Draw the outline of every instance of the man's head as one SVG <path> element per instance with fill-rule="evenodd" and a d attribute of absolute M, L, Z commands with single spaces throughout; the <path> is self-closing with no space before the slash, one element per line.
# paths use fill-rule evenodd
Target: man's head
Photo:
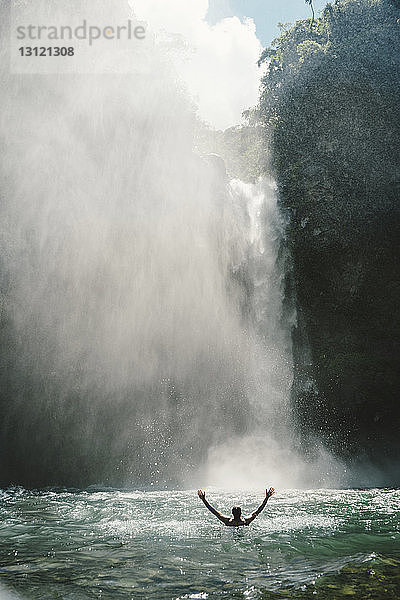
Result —
<path fill-rule="evenodd" d="M 234 506 L 232 509 L 232 513 L 235 520 L 239 520 L 241 517 L 241 507 L 237 506 Z"/>

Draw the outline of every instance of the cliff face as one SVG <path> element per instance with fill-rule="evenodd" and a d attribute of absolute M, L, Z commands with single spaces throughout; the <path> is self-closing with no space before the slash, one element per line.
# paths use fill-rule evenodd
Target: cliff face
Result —
<path fill-rule="evenodd" d="M 261 105 L 266 119 L 274 123 L 273 152 L 282 208 L 288 215 L 288 240 L 293 266 L 287 292 L 295 298 L 299 320 L 293 334 L 296 368 L 293 400 L 296 416 L 305 437 L 319 436 L 340 456 L 369 458 L 379 466 L 390 463 L 398 451 L 400 410 L 398 400 L 399 380 L 400 286 L 398 274 L 400 221 L 399 216 L 400 184 L 400 112 L 398 98 L 400 79 L 400 61 L 394 45 L 399 39 L 399 10 L 390 2 L 365 2 L 341 2 L 327 8 L 312 32 L 303 21 L 281 37 L 279 53 L 281 86 L 276 86 L 276 69 L 266 77 Z M 269 53 L 273 62 L 278 60 L 276 50 Z"/>

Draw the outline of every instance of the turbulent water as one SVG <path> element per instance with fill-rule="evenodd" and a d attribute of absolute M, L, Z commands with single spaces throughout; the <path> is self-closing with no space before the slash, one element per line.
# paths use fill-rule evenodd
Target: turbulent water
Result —
<path fill-rule="evenodd" d="M 1 492 L 1 581 L 6 587 L 0 593 L 2 600 L 15 592 L 24 599 L 147 599 L 151 600 L 309 598 L 398 598 L 400 594 L 399 575 L 400 491 L 388 489 L 358 490 L 280 490 L 269 501 L 265 510 L 250 527 L 242 529 L 226 528 L 207 511 L 193 491 L 129 491 L 103 490 L 71 491 L 27 491 L 17 488 Z M 233 503 L 240 503 L 246 513 L 253 511 L 263 498 L 261 493 L 213 490 L 208 493 L 209 500 L 227 514 Z"/>

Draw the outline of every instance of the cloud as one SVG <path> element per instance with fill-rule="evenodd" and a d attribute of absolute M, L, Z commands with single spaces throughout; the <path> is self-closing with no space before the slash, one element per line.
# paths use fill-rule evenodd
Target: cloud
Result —
<path fill-rule="evenodd" d="M 256 63 L 262 48 L 256 34 L 256 28 L 253 19 L 247 19 L 243 22 L 237 17 L 226 18 L 212 26 L 207 23 L 208 0 L 132 0 L 131 5 L 138 18 L 145 20 L 158 39 L 168 36 L 174 36 L 176 42 L 180 44 L 180 52 L 174 55 L 175 67 L 197 105 L 200 117 L 214 127 L 223 129 L 240 122 L 243 110 L 257 103 L 261 72 Z"/>
<path fill-rule="evenodd" d="M 146 19 L 153 30 L 164 30 L 173 33 L 177 33 L 193 35 L 194 32 L 205 19 L 208 11 L 208 0 L 168 0 L 132 0 L 130 3 L 136 15 L 140 18 Z"/>

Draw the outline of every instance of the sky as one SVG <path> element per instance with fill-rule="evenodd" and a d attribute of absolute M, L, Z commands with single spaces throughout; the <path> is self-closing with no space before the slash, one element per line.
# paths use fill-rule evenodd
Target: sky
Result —
<path fill-rule="evenodd" d="M 241 19 L 248 17 L 252 17 L 256 25 L 256 33 L 258 38 L 264 46 L 268 46 L 271 42 L 280 33 L 276 23 L 294 22 L 295 20 L 307 18 L 312 16 L 310 6 L 306 4 L 304 0 L 210 0 L 208 9 L 207 20 L 211 25 L 226 17 L 237 16 Z M 316 16 L 319 16 L 326 4 L 326 0 L 313 0 L 314 8 Z"/>
<path fill-rule="evenodd" d="M 137 17 L 147 22 L 149 30 L 153 32 L 156 38 L 171 34 L 185 40 L 186 53 L 175 57 L 176 69 L 198 108 L 198 116 L 215 129 L 223 129 L 239 124 L 244 110 L 257 104 L 260 82 L 263 72 L 256 64 L 263 48 L 279 34 L 278 22 L 291 22 L 311 16 L 310 7 L 302 0 L 129 0 Z M 314 0 L 316 17 L 326 4 L 325 0 Z"/>

